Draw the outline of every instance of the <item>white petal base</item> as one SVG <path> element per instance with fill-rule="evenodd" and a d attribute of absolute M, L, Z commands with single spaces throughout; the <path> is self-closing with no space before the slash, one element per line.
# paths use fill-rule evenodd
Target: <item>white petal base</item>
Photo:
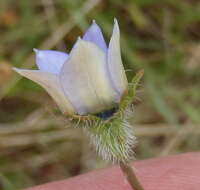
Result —
<path fill-rule="evenodd" d="M 80 115 L 96 113 L 106 110 L 112 107 L 117 102 L 116 97 L 117 95 L 110 83 L 109 78 L 106 67 L 106 56 L 104 52 L 98 47 L 94 44 L 90 42 L 83 40 L 79 39 L 71 53 L 67 62 L 63 66 L 61 70 L 60 78 L 61 84 L 65 92 L 70 99 L 73 105 L 76 106 L 76 109 Z"/>

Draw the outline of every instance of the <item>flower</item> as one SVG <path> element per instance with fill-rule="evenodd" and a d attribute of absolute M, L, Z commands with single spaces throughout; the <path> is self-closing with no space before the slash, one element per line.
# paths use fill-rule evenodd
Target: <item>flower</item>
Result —
<path fill-rule="evenodd" d="M 69 54 L 62 52 L 50 50 L 40 50 L 34 49 L 36 56 L 36 63 L 39 70 L 31 70 L 14 68 L 14 70 L 23 76 L 28 78 L 41 85 L 52 97 L 56 102 L 62 112 L 71 115 L 86 115 L 95 114 L 101 117 L 106 117 L 107 113 L 111 115 L 119 103 L 123 94 L 127 91 L 128 83 L 121 59 L 120 46 L 120 33 L 117 20 L 115 18 L 114 23 L 113 32 L 108 47 L 107 46 L 100 28 L 94 21 L 81 39 L 80 36 Z"/>
<path fill-rule="evenodd" d="M 78 126 L 82 126 L 89 135 L 92 143 L 95 147 L 97 152 L 103 159 L 118 162 L 125 162 L 131 160 L 133 153 L 133 148 L 135 144 L 135 139 L 132 127 L 128 121 L 128 117 L 132 112 L 132 101 L 135 96 L 136 88 L 143 74 L 143 71 L 138 72 L 134 77 L 131 83 L 128 84 L 121 58 L 120 47 L 120 33 L 117 20 L 115 18 L 114 23 L 113 32 L 108 47 L 107 46 L 100 28 L 94 21 L 81 39 L 80 36 L 69 54 L 51 50 L 40 50 L 34 49 L 36 56 L 36 64 L 40 70 L 31 70 L 14 68 L 15 71 L 41 85 L 52 97 L 60 108 L 62 112 L 70 117 L 70 121 Z"/>

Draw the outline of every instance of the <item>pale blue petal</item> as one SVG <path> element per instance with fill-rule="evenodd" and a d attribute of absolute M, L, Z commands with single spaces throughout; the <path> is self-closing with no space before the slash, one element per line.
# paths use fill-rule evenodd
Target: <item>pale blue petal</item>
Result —
<path fill-rule="evenodd" d="M 128 84 L 124 68 L 122 62 L 121 58 L 120 43 L 120 33 L 118 23 L 116 19 L 114 21 L 113 33 L 109 44 L 108 51 L 108 69 L 113 86 L 115 89 L 119 94 L 121 96 L 127 89 Z"/>
<path fill-rule="evenodd" d="M 83 37 L 83 40 L 89 41 L 94 43 L 99 47 L 106 53 L 107 51 L 107 46 L 101 30 L 99 26 L 97 25 L 95 21 L 94 20 L 92 24 L 85 33 Z"/>
<path fill-rule="evenodd" d="M 117 95 L 110 83 L 106 68 L 106 56 L 101 49 L 94 44 L 90 42 L 83 40 L 79 39 L 76 45 L 71 52 L 68 60 L 63 66 L 61 70 L 60 77 L 60 81 L 64 91 L 70 99 L 72 103 L 76 108 L 77 112 L 81 115 L 84 115 L 94 113 L 98 113 L 104 110 L 111 108 L 115 105 L 117 101 L 115 97 Z"/>
<path fill-rule="evenodd" d="M 38 70 L 33 70 L 21 69 L 13 68 L 16 72 L 25 77 L 37 83 L 43 87 L 51 96 L 55 101 L 63 113 L 71 115 L 72 114 L 76 113 L 75 109 L 74 108 L 67 97 L 65 95 L 60 84 L 59 80 L 58 75 L 52 73 L 40 71 Z"/>
<path fill-rule="evenodd" d="M 57 74 L 60 72 L 61 68 L 63 65 L 66 60 L 67 62 L 68 56 L 68 54 L 67 53 L 51 50 L 40 50 L 34 49 L 34 50 L 36 54 L 36 63 L 38 67 L 41 71 L 44 71 Z"/>

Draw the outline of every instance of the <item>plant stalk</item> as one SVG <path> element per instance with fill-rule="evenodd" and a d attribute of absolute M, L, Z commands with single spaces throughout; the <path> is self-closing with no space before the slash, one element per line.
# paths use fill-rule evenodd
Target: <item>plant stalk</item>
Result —
<path fill-rule="evenodd" d="M 135 174 L 133 169 L 129 163 L 120 162 L 120 164 L 119 164 L 122 171 L 126 178 L 133 190 L 144 190 L 144 189 L 137 178 Z"/>

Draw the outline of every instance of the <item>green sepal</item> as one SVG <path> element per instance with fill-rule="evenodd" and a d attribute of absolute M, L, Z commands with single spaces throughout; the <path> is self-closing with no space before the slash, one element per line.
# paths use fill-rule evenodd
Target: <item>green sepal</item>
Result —
<path fill-rule="evenodd" d="M 140 81 L 144 74 L 144 70 L 141 70 L 137 72 L 135 76 L 134 76 L 132 80 L 128 85 L 128 90 L 127 94 L 123 95 L 121 100 L 119 106 L 122 110 L 124 109 L 131 104 L 136 94 L 136 91 Z"/>
<path fill-rule="evenodd" d="M 93 115 L 83 116 L 72 116 L 72 120 L 76 120 L 77 126 L 82 126 L 90 136 L 92 143 L 95 147 L 97 152 L 104 160 L 118 162 L 125 162 L 130 160 L 133 154 L 133 147 L 136 141 L 134 135 L 132 126 L 128 124 L 127 117 L 128 113 L 130 105 L 131 105 L 136 94 L 136 90 L 144 72 L 143 69 L 137 73 L 129 84 L 127 94 L 122 97 L 120 102 L 118 111 L 111 116 L 111 117 L 106 120 Z"/>
<path fill-rule="evenodd" d="M 132 147 L 135 141 L 135 137 L 134 137 L 132 129 L 125 119 L 124 118 L 123 114 L 120 114 L 118 111 L 112 118 L 107 121 L 98 118 L 96 121 L 96 124 L 92 126 L 86 127 L 87 132 L 88 131 L 91 138 L 92 143 L 94 144 L 98 154 L 105 160 L 110 161 L 117 162 L 121 161 L 125 162 L 131 158 L 133 153 L 132 151 Z"/>

